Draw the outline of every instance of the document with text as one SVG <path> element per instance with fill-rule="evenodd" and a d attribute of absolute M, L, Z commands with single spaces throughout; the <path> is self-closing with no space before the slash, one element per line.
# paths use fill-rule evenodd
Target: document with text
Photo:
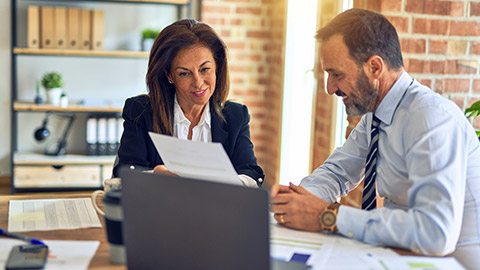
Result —
<path fill-rule="evenodd" d="M 167 169 L 179 175 L 179 176 L 212 181 L 220 182 L 237 185 L 243 185 L 237 174 L 230 160 L 223 147 L 220 143 L 211 143 L 195 142 L 150 132 L 148 132 L 155 146 Z"/>
<path fill-rule="evenodd" d="M 102 227 L 90 198 L 79 198 L 77 199 L 57 199 L 13 200 L 9 200 L 9 207 L 8 230 L 13 232 L 54 230 L 65 229 L 72 229 L 96 227 Z"/>

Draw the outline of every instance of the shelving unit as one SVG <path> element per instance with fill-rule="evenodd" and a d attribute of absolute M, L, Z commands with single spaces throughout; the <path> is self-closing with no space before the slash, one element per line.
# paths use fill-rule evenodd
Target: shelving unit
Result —
<path fill-rule="evenodd" d="M 24 67 L 28 61 L 42 61 L 36 66 L 46 66 L 55 61 L 72 62 L 74 66 L 83 61 L 93 61 L 92 69 L 98 68 L 102 72 L 115 72 L 115 70 L 104 70 L 102 66 L 104 62 L 118 61 L 127 66 L 131 63 L 126 61 L 147 61 L 150 52 L 126 49 L 119 45 L 118 48 L 107 48 L 103 50 L 41 49 L 27 48 L 25 41 L 26 31 L 24 25 L 26 21 L 24 7 L 26 5 L 79 7 L 84 8 L 94 8 L 100 5 L 107 15 L 111 6 L 115 8 L 133 7 L 140 5 L 153 5 L 157 8 L 168 7 L 176 7 L 176 13 L 168 15 L 177 18 L 191 17 L 192 9 L 190 0 L 79 0 L 75 1 L 67 0 L 11 0 L 12 33 L 11 60 L 12 87 L 11 92 L 11 172 L 12 180 L 11 188 L 12 194 L 18 191 L 49 191 L 72 190 L 85 190 L 101 188 L 102 180 L 111 176 L 112 169 L 115 156 L 89 156 L 81 151 L 72 151 L 63 156 L 48 156 L 37 150 L 30 151 L 24 146 L 27 136 L 22 133 L 31 133 L 32 125 L 38 125 L 38 121 L 33 123 L 22 123 L 39 114 L 72 114 L 85 116 L 92 113 L 100 113 L 119 114 L 123 107 L 117 103 L 110 105 L 85 105 L 74 103 L 64 107 L 33 103 L 33 98 L 25 98 L 25 93 L 19 95 L 21 91 L 25 92 L 24 73 Z M 119 93 L 105 77 L 104 85 L 107 91 L 111 91 L 113 97 L 126 98 L 132 94 Z M 71 72 L 70 76 L 83 76 L 83 72 Z M 117 20 L 122 20 L 121 15 L 109 14 L 109 19 L 116 16 L 120 16 Z M 40 72 L 35 70 L 35 65 L 31 65 L 31 73 Z M 34 74 L 34 80 L 39 79 L 38 74 Z M 81 84 L 83 80 L 77 80 L 75 84 Z M 104 30 L 107 34 L 108 28 Z M 85 84 L 90 81 L 85 80 Z"/>

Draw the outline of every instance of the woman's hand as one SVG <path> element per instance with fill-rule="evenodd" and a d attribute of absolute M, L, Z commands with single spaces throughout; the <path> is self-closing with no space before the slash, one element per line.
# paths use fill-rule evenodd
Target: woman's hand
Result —
<path fill-rule="evenodd" d="M 153 170 L 155 174 L 156 173 L 161 173 L 175 176 L 179 176 L 178 175 L 168 170 L 165 165 L 158 165 L 156 166 L 155 166 Z"/>

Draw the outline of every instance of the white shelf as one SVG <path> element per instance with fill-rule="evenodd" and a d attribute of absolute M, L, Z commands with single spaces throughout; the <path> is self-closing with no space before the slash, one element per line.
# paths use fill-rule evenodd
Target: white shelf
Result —
<path fill-rule="evenodd" d="M 25 152 L 19 153 L 18 152 L 14 154 L 14 165 L 27 165 L 50 166 L 75 165 L 113 165 L 116 156 L 90 156 L 84 155 L 68 154 L 64 156 L 50 156 L 38 153 Z"/>

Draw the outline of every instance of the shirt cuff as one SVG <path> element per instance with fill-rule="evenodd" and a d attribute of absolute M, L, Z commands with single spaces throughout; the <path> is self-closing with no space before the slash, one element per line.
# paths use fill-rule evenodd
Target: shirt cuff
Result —
<path fill-rule="evenodd" d="M 239 179 L 240 179 L 244 186 L 251 187 L 259 188 L 258 187 L 258 185 L 256 181 L 252 178 L 247 175 L 243 174 L 239 175 L 238 174 Z"/>
<path fill-rule="evenodd" d="M 363 240 L 364 236 L 364 228 L 367 221 L 368 215 L 365 215 L 364 210 L 359 209 L 343 205 L 340 206 L 338 211 L 336 225 L 339 233 L 349 238 L 355 239 L 361 241 Z"/>

